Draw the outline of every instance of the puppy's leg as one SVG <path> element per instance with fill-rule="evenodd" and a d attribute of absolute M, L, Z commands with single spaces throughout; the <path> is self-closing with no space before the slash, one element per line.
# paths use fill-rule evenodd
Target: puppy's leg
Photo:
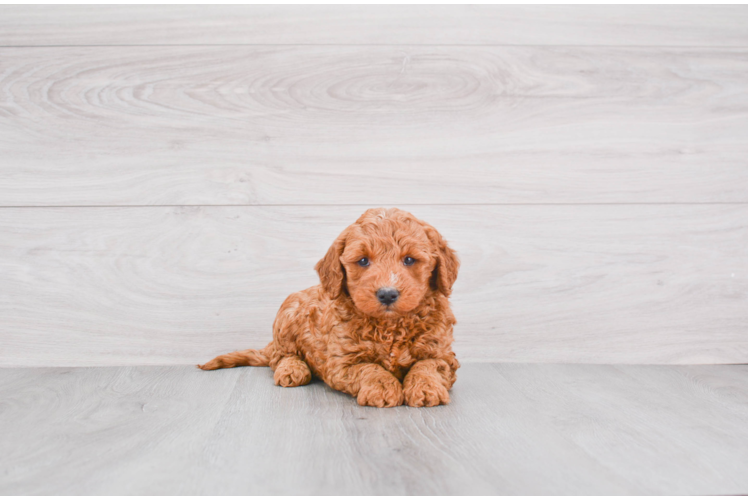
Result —
<path fill-rule="evenodd" d="M 403 382 L 403 388 L 405 403 L 410 406 L 418 407 L 427 406 L 434 406 L 450 403 L 449 390 L 456 379 L 454 369 L 447 361 L 440 359 L 429 359 L 416 362 L 410 369 Z"/>
<path fill-rule="evenodd" d="M 275 384 L 285 387 L 294 387 L 308 384 L 312 378 L 311 370 L 305 361 L 296 356 L 286 356 L 281 359 L 275 368 L 274 375 Z"/>
<path fill-rule="evenodd" d="M 400 406 L 403 402 L 403 387 L 397 378 L 378 364 L 366 363 L 353 365 L 342 366 L 333 371 L 327 382 L 332 388 L 345 392 L 357 398 L 358 404 L 364 406 L 389 407 Z"/>

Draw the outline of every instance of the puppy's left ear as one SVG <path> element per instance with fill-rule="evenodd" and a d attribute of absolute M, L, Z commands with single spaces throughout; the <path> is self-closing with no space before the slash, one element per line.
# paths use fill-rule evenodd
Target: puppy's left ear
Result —
<path fill-rule="evenodd" d="M 447 297 L 451 294 L 452 286 L 456 280 L 460 264 L 457 255 L 448 245 L 446 241 L 436 229 L 425 223 L 423 223 L 427 236 L 436 249 L 437 261 L 432 274 L 430 282 L 431 288 L 439 291 Z"/>
<path fill-rule="evenodd" d="M 347 229 L 336 239 L 328 250 L 325 256 L 316 264 L 315 269 L 318 272 L 323 289 L 333 298 L 339 297 L 345 290 L 345 270 L 340 260 L 340 258 L 343 252 L 348 231 Z"/>

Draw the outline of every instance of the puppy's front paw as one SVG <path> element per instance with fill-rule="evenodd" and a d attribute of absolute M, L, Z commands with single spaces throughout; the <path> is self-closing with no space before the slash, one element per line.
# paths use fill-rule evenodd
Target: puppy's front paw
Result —
<path fill-rule="evenodd" d="M 398 380 L 392 375 L 387 376 L 373 377 L 362 382 L 357 397 L 358 404 L 363 406 L 386 407 L 392 407 L 402 405 L 404 399 L 402 386 Z"/>
<path fill-rule="evenodd" d="M 430 376 L 417 375 L 419 376 L 406 377 L 403 390 L 406 405 L 414 407 L 421 407 L 425 406 L 430 407 L 442 404 L 448 404 L 450 401 L 449 392 L 437 375 Z"/>

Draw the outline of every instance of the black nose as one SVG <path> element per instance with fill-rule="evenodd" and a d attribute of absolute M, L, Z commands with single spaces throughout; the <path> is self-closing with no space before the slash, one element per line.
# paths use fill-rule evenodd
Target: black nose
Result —
<path fill-rule="evenodd" d="M 393 303 L 397 300 L 399 296 L 399 292 L 394 288 L 380 288 L 376 294 L 379 301 L 384 305 L 388 306 Z"/>

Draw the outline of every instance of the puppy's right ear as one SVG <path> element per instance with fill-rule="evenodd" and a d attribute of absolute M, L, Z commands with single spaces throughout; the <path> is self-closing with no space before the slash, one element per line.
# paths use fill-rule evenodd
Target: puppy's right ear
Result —
<path fill-rule="evenodd" d="M 339 297 L 345 290 L 345 282 L 346 278 L 345 271 L 340 259 L 343 252 L 348 231 L 346 230 L 337 238 L 328 250 L 325 256 L 316 264 L 315 269 L 318 272 L 323 289 L 333 298 Z"/>

